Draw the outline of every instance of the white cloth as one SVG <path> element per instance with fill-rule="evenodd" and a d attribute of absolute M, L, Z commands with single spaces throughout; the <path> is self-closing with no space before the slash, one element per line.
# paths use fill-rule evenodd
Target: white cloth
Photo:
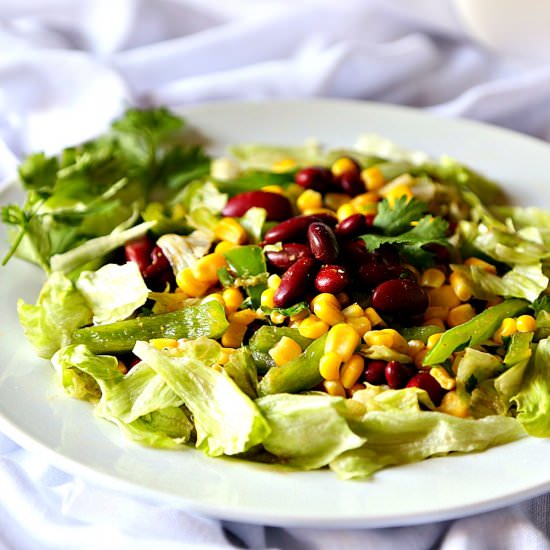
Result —
<path fill-rule="evenodd" d="M 471 42 L 449 0 L 396 1 L 358 0 L 305 0 L 299 3 L 288 0 L 155 0 L 10 0 L 0 3 L 0 180 L 14 172 L 18 160 L 27 152 L 40 149 L 50 152 L 97 134 L 128 104 L 144 105 L 193 103 L 221 99 L 328 96 L 386 101 L 422 107 L 441 114 L 485 120 L 550 140 L 550 59 L 535 61 L 506 59 Z M 182 510 L 100 488 L 63 473 L 0 434 L 0 550 L 116 548 L 121 549 L 227 548 L 236 545 L 256 549 L 394 548 L 460 550 L 550 548 L 550 499 L 548 495 L 502 510 L 452 522 L 390 529 L 332 531 L 272 528 L 216 521 Z"/>

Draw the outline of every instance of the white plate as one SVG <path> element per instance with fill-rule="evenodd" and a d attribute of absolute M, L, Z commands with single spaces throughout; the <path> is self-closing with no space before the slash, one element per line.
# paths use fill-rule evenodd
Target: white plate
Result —
<path fill-rule="evenodd" d="M 169 501 L 198 512 L 222 518 L 276 525 L 295 525 L 329 527 L 367 527 L 411 524 L 450 518 L 497 508 L 550 490 L 550 440 L 526 439 L 477 454 L 439 458 L 379 472 L 368 482 L 340 482 L 330 471 L 290 473 L 231 459 L 212 459 L 192 450 L 180 452 L 152 450 L 127 441 L 107 422 L 95 419 L 88 404 L 69 399 L 55 387 L 49 363 L 35 358 L 23 337 L 14 308 L 18 297 L 35 300 L 42 278 L 40 271 L 16 260 L 1 270 L 0 300 L 2 315 L 0 330 L 0 429 L 20 444 L 41 455 L 60 468 L 112 488 Z M 446 153 L 466 162 L 503 183 L 520 204 L 548 203 L 544 185 L 550 176 L 550 147 L 530 138 L 475 123 L 437 118 L 409 109 L 365 103 L 321 101 L 246 104 L 217 104 L 186 110 L 187 119 L 211 140 L 211 145 L 219 151 L 226 144 L 250 141 L 297 144 L 312 136 L 331 146 L 353 145 L 360 132 L 381 133 L 405 147 L 424 150 L 434 156 Z"/>

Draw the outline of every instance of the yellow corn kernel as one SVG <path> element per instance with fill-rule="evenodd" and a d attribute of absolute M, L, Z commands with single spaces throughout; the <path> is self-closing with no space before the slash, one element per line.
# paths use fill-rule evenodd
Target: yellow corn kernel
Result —
<path fill-rule="evenodd" d="M 334 352 L 327 352 L 322 355 L 319 364 L 319 371 L 322 377 L 326 380 L 338 380 L 340 376 L 340 366 L 342 362 L 342 357 L 338 353 Z"/>
<path fill-rule="evenodd" d="M 337 308 L 341 308 L 337 298 L 334 294 L 329 293 L 325 293 L 321 293 L 317 295 L 311 300 L 310 304 L 312 308 L 321 303 L 326 303 L 331 305 Z"/>
<path fill-rule="evenodd" d="M 379 315 L 374 308 L 370 307 L 365 308 L 365 316 L 370 320 L 371 324 L 373 327 L 381 325 L 382 326 L 386 326 L 386 324 L 382 318 Z"/>
<path fill-rule="evenodd" d="M 281 186 L 277 185 L 268 185 L 261 188 L 262 191 L 278 194 L 285 196 L 285 191 Z"/>
<path fill-rule="evenodd" d="M 174 348 L 178 346 L 178 342 L 176 339 L 168 338 L 154 338 L 156 339 L 151 339 L 150 342 L 156 349 L 161 350 L 167 348 Z"/>
<path fill-rule="evenodd" d="M 423 326 L 435 326 L 439 327 L 442 331 L 446 331 L 446 326 L 443 320 L 438 318 L 428 318 L 420 325 Z"/>
<path fill-rule="evenodd" d="M 516 327 L 518 332 L 533 332 L 536 328 L 536 322 L 535 318 L 530 315 L 520 315 L 516 320 Z"/>
<path fill-rule="evenodd" d="M 293 169 L 298 165 L 295 160 L 291 158 L 285 158 L 277 161 L 271 166 L 271 171 L 278 173 L 283 173 Z"/>
<path fill-rule="evenodd" d="M 516 320 L 512 318 L 504 318 L 500 326 L 496 331 L 493 336 L 493 340 L 498 344 L 503 344 L 503 337 L 508 337 L 514 334 L 517 330 Z"/>
<path fill-rule="evenodd" d="M 273 290 L 277 290 L 281 282 L 281 278 L 280 276 L 276 274 L 271 274 L 273 275 L 270 275 L 267 281 L 267 287 Z"/>
<path fill-rule="evenodd" d="M 326 207 L 334 211 L 337 211 L 339 207 L 351 201 L 349 195 L 341 193 L 327 193 L 324 197 L 324 203 Z"/>
<path fill-rule="evenodd" d="M 364 313 L 362 308 L 357 303 L 353 303 L 342 310 L 343 315 L 347 318 L 345 319 L 363 317 Z"/>
<path fill-rule="evenodd" d="M 408 353 L 407 353 L 411 358 L 415 358 L 417 354 L 421 351 L 425 349 L 425 345 L 423 341 L 422 340 L 412 339 L 414 340 L 409 340 L 407 343 L 408 349 Z"/>
<path fill-rule="evenodd" d="M 334 352 L 340 356 L 344 362 L 350 359 L 360 342 L 360 338 L 356 331 L 350 326 L 344 323 L 342 323 L 332 326 L 328 333 L 324 349 L 325 353 Z"/>
<path fill-rule="evenodd" d="M 421 370 L 425 368 L 423 364 L 424 359 L 427 354 L 429 350 L 425 347 L 421 350 L 417 352 L 414 356 L 413 361 L 417 369 Z"/>
<path fill-rule="evenodd" d="M 308 208 L 303 211 L 302 212 L 303 215 L 307 215 L 324 214 L 332 216 L 335 216 L 335 213 L 331 210 L 327 208 L 321 207 L 319 208 Z"/>
<path fill-rule="evenodd" d="M 360 317 L 350 317 L 346 319 L 346 323 L 352 327 L 357 333 L 361 337 L 363 337 L 365 333 L 371 330 L 372 326 L 370 320 L 365 316 Z"/>
<path fill-rule="evenodd" d="M 398 184 L 388 189 L 383 195 L 388 201 L 389 205 L 393 207 L 396 200 L 404 196 L 409 200 L 414 196 L 408 184 Z"/>
<path fill-rule="evenodd" d="M 468 404 L 458 395 L 456 391 L 450 391 L 444 395 L 441 403 L 438 409 L 441 412 L 462 418 L 466 418 L 469 414 Z"/>
<path fill-rule="evenodd" d="M 246 243 L 247 239 L 247 234 L 245 230 L 235 218 L 225 217 L 220 220 L 216 225 L 214 229 L 214 233 L 215 237 L 221 240 L 225 240 L 238 245 Z"/>
<path fill-rule="evenodd" d="M 448 373 L 446 369 L 442 367 L 434 367 L 429 370 L 429 374 L 438 381 L 441 387 L 446 390 L 452 390 L 456 388 L 456 379 Z"/>
<path fill-rule="evenodd" d="M 221 365 L 228 363 L 231 357 L 235 350 L 232 348 L 221 348 L 220 356 L 218 362 Z"/>
<path fill-rule="evenodd" d="M 351 203 L 347 203 L 342 205 L 337 209 L 336 215 L 337 214 L 338 221 L 342 221 L 347 218 L 357 213 L 356 209 L 354 207 Z"/>
<path fill-rule="evenodd" d="M 430 319 L 434 318 L 444 320 L 446 320 L 449 312 L 449 308 L 442 306 L 429 306 L 425 311 L 424 315 L 424 319 Z"/>
<path fill-rule="evenodd" d="M 464 303 L 449 310 L 449 313 L 446 319 L 447 325 L 451 328 L 457 326 L 466 322 L 472 319 L 476 314 L 474 308 L 468 303 Z"/>
<path fill-rule="evenodd" d="M 275 311 L 270 313 L 270 318 L 271 322 L 277 325 L 283 324 L 286 319 L 286 316 L 279 312 Z"/>
<path fill-rule="evenodd" d="M 464 275 L 455 271 L 450 274 L 449 280 L 450 284 L 454 291 L 456 295 L 461 301 L 465 302 L 471 299 L 472 295 L 472 290 L 467 280 Z"/>
<path fill-rule="evenodd" d="M 323 383 L 324 388 L 327 393 L 332 396 L 346 397 L 346 392 L 344 388 L 340 382 L 336 380 L 325 380 Z"/>
<path fill-rule="evenodd" d="M 265 312 L 261 308 L 256 309 L 256 318 L 259 320 L 265 320 L 266 316 Z"/>
<path fill-rule="evenodd" d="M 445 284 L 438 288 L 432 288 L 428 290 L 429 300 L 430 306 L 442 306 L 450 308 L 460 305 L 461 301 L 455 293 L 453 289 L 450 284 Z"/>
<path fill-rule="evenodd" d="M 311 315 L 299 323 L 298 332 L 303 336 L 307 338 L 317 339 L 324 334 L 329 330 L 329 324 L 324 321 L 320 319 L 315 315 Z"/>
<path fill-rule="evenodd" d="M 336 176 L 340 176 L 347 172 L 357 172 L 357 165 L 353 160 L 348 157 L 341 157 L 332 164 L 331 169 L 332 173 Z"/>
<path fill-rule="evenodd" d="M 238 310 L 244 300 L 244 298 L 240 290 L 236 288 L 231 287 L 223 290 L 222 295 L 226 311 L 228 315 Z"/>
<path fill-rule="evenodd" d="M 364 193 L 358 195 L 351 200 L 351 203 L 357 211 L 363 213 L 364 210 L 368 211 L 372 210 L 372 205 L 376 205 L 380 200 L 380 196 L 377 192 L 372 191 Z"/>
<path fill-rule="evenodd" d="M 301 346 L 291 338 L 284 336 L 277 342 L 277 344 L 268 351 L 269 354 L 272 358 L 277 366 L 281 366 L 299 356 L 302 352 Z"/>
<path fill-rule="evenodd" d="M 408 345 L 406 340 L 394 329 L 386 328 L 387 329 L 372 330 L 365 333 L 363 339 L 370 347 L 375 345 L 388 347 L 400 353 L 406 354 L 408 351 Z"/>
<path fill-rule="evenodd" d="M 222 336 L 221 341 L 223 347 L 230 348 L 237 348 L 241 346 L 243 339 L 247 329 L 247 325 L 239 323 L 232 322 Z"/>
<path fill-rule="evenodd" d="M 264 307 L 269 308 L 271 309 L 275 307 L 274 300 L 275 290 L 271 288 L 267 288 L 267 289 L 263 291 L 260 298 L 261 306 Z"/>
<path fill-rule="evenodd" d="M 252 323 L 256 318 L 256 311 L 249 309 L 244 309 L 235 312 L 229 315 L 228 320 L 231 322 L 242 323 L 240 324 L 248 325 Z"/>
<path fill-rule="evenodd" d="M 471 257 L 464 260 L 464 264 L 468 266 L 476 266 L 481 268 L 489 273 L 496 274 L 497 271 L 495 266 L 479 258 L 475 257 Z"/>
<path fill-rule="evenodd" d="M 340 373 L 340 381 L 345 389 L 351 389 L 359 379 L 364 370 L 364 360 L 362 356 L 355 353 L 350 359 L 343 364 Z"/>
<path fill-rule="evenodd" d="M 385 182 L 385 178 L 381 170 L 378 167 L 374 166 L 369 168 L 364 169 L 361 173 L 361 177 L 366 186 L 369 191 L 376 191 L 380 189 L 384 186 Z"/>
<path fill-rule="evenodd" d="M 427 338 L 426 349 L 430 350 L 434 347 L 441 337 L 443 333 L 442 332 L 440 333 L 436 333 L 431 335 Z"/>
<path fill-rule="evenodd" d="M 313 306 L 313 311 L 316 316 L 327 323 L 331 326 L 336 325 L 343 322 L 345 319 L 342 313 L 341 313 L 339 305 L 335 307 L 330 301 L 318 301 Z"/>
<path fill-rule="evenodd" d="M 323 199 L 321 193 L 312 189 L 306 189 L 298 198 L 296 202 L 296 207 L 302 212 L 308 209 L 315 208 L 323 208 Z"/>
<path fill-rule="evenodd" d="M 180 271 L 176 277 L 176 282 L 179 288 L 181 288 L 189 297 L 199 297 L 205 294 L 210 286 L 209 283 L 200 281 L 195 278 L 193 274 L 192 269 L 188 267 Z"/>
<path fill-rule="evenodd" d="M 206 303 L 212 301 L 216 301 L 222 305 L 223 306 L 225 306 L 225 304 L 222 296 L 221 293 L 211 293 L 213 294 L 209 294 L 203 298 L 201 303 Z"/>
<path fill-rule="evenodd" d="M 439 269 L 435 268 L 428 268 L 421 274 L 419 282 L 421 286 L 425 287 L 438 288 L 442 286 L 445 282 L 445 273 Z"/>
<path fill-rule="evenodd" d="M 191 269 L 194 277 L 199 281 L 213 284 L 218 281 L 217 271 L 227 265 L 224 256 L 214 252 L 203 257 L 197 260 Z"/>
<path fill-rule="evenodd" d="M 308 309 L 304 309 L 299 312 L 295 314 L 290 316 L 290 321 L 293 322 L 299 322 L 310 316 L 310 312 Z"/>
<path fill-rule="evenodd" d="M 238 246 L 237 244 L 225 240 L 221 240 L 216 246 L 214 250 L 214 253 L 221 254 L 225 253 L 225 252 Z"/>

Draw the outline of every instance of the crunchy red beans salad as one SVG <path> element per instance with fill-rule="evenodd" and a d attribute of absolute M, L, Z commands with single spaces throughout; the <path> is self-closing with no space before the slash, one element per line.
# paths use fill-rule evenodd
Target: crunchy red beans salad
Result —
<path fill-rule="evenodd" d="M 48 277 L 35 304 L 18 303 L 19 316 L 27 338 L 40 356 L 51 360 L 62 388 L 71 396 L 94 403 L 97 415 L 117 424 L 129 438 L 154 447 L 195 447 L 212 456 L 228 455 L 304 469 L 330 468 L 343 478 L 366 477 L 381 468 L 453 452 L 477 451 L 528 435 L 550 436 L 550 300 L 548 296 L 549 212 L 501 205 L 501 191 L 495 183 L 449 157 L 437 162 L 404 154 L 387 158 L 365 148 L 331 151 L 314 144 L 300 147 L 252 145 L 234 146 L 226 158 L 212 158 L 201 148 L 176 138 L 184 121 L 165 109 L 130 110 L 104 136 L 51 157 L 31 154 L 20 167 L 20 180 L 27 194 L 25 205 L 4 205 L 2 215 L 11 232 L 7 261 L 13 254 L 42 266 Z"/>

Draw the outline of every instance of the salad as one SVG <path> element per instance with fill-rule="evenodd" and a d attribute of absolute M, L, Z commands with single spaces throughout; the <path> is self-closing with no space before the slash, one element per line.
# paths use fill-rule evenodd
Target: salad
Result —
<path fill-rule="evenodd" d="M 199 449 L 210 456 L 228 456 L 308 471 L 328 467 L 343 479 L 368 477 L 382 468 L 455 452 L 476 452 L 527 436 L 550 437 L 550 300 L 549 296 L 550 212 L 506 205 L 498 185 L 449 157 L 436 162 L 421 153 L 402 152 L 383 139 L 364 135 L 354 149 L 328 150 L 311 141 L 301 146 L 235 145 L 226 157 L 212 158 L 185 133 L 185 121 L 165 108 L 146 110 L 129 109 L 105 135 L 51 157 L 33 153 L 20 165 L 19 176 L 27 197 L 23 205 L 4 205 L 1 218 L 8 227 L 9 245 L 4 264 L 14 256 L 41 266 L 47 277 L 35 304 L 18 301 L 18 313 L 25 335 L 40 357 L 50 360 L 60 385 L 69 396 L 92 403 L 96 416 L 115 423 L 130 440 L 157 448 Z"/>

